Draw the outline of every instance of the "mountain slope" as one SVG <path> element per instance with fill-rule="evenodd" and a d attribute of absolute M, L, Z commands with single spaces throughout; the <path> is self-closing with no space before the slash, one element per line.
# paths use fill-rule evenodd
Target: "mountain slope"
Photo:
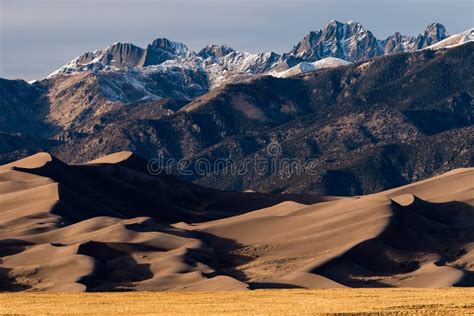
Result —
<path fill-rule="evenodd" d="M 444 171 L 454 166 L 463 167 L 472 165 L 474 154 L 469 143 L 472 132 L 472 117 L 474 88 L 472 80 L 464 80 L 471 77 L 474 66 L 471 61 L 473 49 L 472 44 L 457 51 L 452 50 L 437 56 L 423 53 L 386 57 L 371 62 L 303 76 L 299 81 L 292 81 L 293 91 L 307 84 L 306 92 L 314 113 L 277 127 L 270 126 L 268 131 L 257 134 L 261 144 L 249 155 L 241 144 L 246 137 L 240 134 L 202 152 L 197 156 L 212 159 L 217 155 L 224 157 L 239 154 L 244 156 L 238 161 L 249 160 L 253 161 L 256 156 L 270 158 L 263 149 L 271 142 L 279 144 L 282 153 L 277 160 L 294 159 L 301 162 L 310 159 L 316 161 L 317 174 L 294 174 L 290 176 L 258 174 L 254 170 L 245 176 L 231 176 L 221 173 L 198 180 L 203 184 L 237 190 L 248 189 L 260 191 L 273 190 L 277 192 L 315 192 L 330 194 L 358 194 L 369 193 L 404 184 Z M 301 97 L 302 93 L 296 93 L 283 102 L 288 104 Z M 265 91 L 263 82 L 255 83 L 257 91 Z M 278 96 L 279 87 L 266 94 Z M 252 95 L 241 97 L 251 100 L 256 96 Z M 205 108 L 213 103 L 207 102 L 200 107 Z M 260 124 L 256 127 L 263 129 L 264 125 Z M 254 100 L 251 105 L 259 106 Z M 375 176 L 368 179 L 369 173 Z"/>
<path fill-rule="evenodd" d="M 187 178 L 208 186 L 240 191 L 247 190 L 278 192 L 307 192 L 338 195 L 370 193 L 419 180 L 456 167 L 465 167 L 473 164 L 472 148 L 468 144 L 472 131 L 474 86 L 472 80 L 464 79 L 473 75 L 473 44 L 469 43 L 451 50 L 427 51 L 383 57 L 334 69 L 327 69 L 297 77 L 285 79 L 266 77 L 217 89 L 181 107 L 174 108 L 169 115 L 152 117 L 150 109 L 130 119 L 115 112 L 110 118 L 93 121 L 95 125 L 93 133 L 72 140 L 58 149 L 56 153 L 66 160 L 84 161 L 120 149 L 135 150 L 147 158 L 156 157 L 159 153 L 166 159 L 188 158 L 193 162 L 203 158 L 213 162 L 219 159 L 231 157 L 239 167 L 246 160 L 254 161 L 257 156 L 269 159 L 265 147 L 276 142 L 281 148 L 281 159 L 289 158 L 304 162 L 310 159 L 317 163 L 318 171 L 312 175 L 299 174 L 284 178 L 277 174 L 256 174 L 254 169 L 242 175 L 226 174 L 218 170 L 205 177 L 195 174 Z M 420 158 L 427 165 L 415 164 Z M 377 176 L 367 177 L 370 172 Z"/>
<path fill-rule="evenodd" d="M 365 58 L 402 51 L 412 51 L 434 43 L 447 36 L 443 26 L 436 23 L 432 24 L 416 39 L 410 38 L 411 43 L 407 49 L 382 52 L 381 47 L 387 43 L 376 39 L 358 23 L 353 21 L 346 23 L 331 21 L 323 30 L 309 34 L 320 34 L 316 42 L 302 42 L 291 52 L 282 56 L 274 53 L 262 53 L 254 54 L 238 51 L 224 45 L 209 45 L 196 54 L 183 44 L 160 38 L 156 39 L 145 48 L 141 48 L 129 43 L 116 43 L 102 50 L 86 53 L 73 60 L 53 73 L 47 78 L 36 83 L 33 89 L 24 85 L 23 91 L 15 91 L 10 83 L 4 94 L 5 98 L 4 103 L 12 107 L 22 93 L 29 103 L 39 103 L 33 114 L 29 106 L 19 108 L 30 114 L 16 115 L 7 121 L 21 120 L 22 126 L 39 125 L 34 118 L 39 115 L 39 119 L 48 121 L 46 125 L 36 128 L 35 133 L 39 131 L 45 136 L 51 136 L 51 132 L 60 129 L 73 129 L 77 131 L 82 123 L 126 104 L 150 100 L 172 99 L 189 101 L 225 84 L 247 81 L 265 74 L 271 74 L 282 77 L 323 68 L 343 65 L 344 61 L 328 63 L 336 59 L 321 60 L 313 64 L 307 64 L 323 57 L 330 56 L 355 61 Z M 2 131 L 10 131 L 12 127 L 0 126 Z M 9 109 L 4 108 L 4 113 L 8 114 Z M 92 131 L 89 129 L 80 133 Z M 318 55 L 320 51 L 326 53 Z M 68 137 L 62 134 L 63 139 Z"/>
<path fill-rule="evenodd" d="M 42 133 L 47 130 L 49 126 L 44 123 L 44 117 L 47 113 L 48 108 L 48 104 L 44 97 L 46 90 L 38 85 L 31 85 L 21 80 L 8 80 L 0 78 L 0 109 L 1 113 L 0 120 L 0 131 L 14 133 L 29 133 L 31 134 Z"/>
<path fill-rule="evenodd" d="M 51 151 L 66 161 L 83 162 L 114 151 L 133 150 L 148 159 L 160 155 L 165 159 L 190 158 L 192 163 L 203 157 L 213 162 L 220 158 L 233 158 L 238 166 L 246 159 L 254 160 L 256 156 L 267 157 L 265 147 L 274 142 L 282 147 L 282 158 L 294 158 L 299 161 L 316 160 L 319 171 L 310 176 L 301 175 L 288 178 L 277 175 L 256 175 L 252 170 L 244 175 L 225 175 L 219 171 L 208 176 L 194 174 L 185 178 L 213 187 L 240 191 L 249 190 L 272 192 L 301 192 L 340 195 L 369 193 L 425 178 L 452 168 L 472 165 L 472 149 L 465 144 L 471 132 L 474 89 L 472 78 L 473 43 L 466 44 L 447 50 L 427 50 L 382 57 L 332 69 L 321 69 L 315 72 L 285 79 L 266 76 L 241 83 L 220 87 L 189 102 L 181 100 L 144 98 L 142 94 L 128 88 L 130 103 L 123 101 L 107 101 L 108 90 L 96 92 L 94 82 L 102 80 L 102 75 L 86 73 L 63 78 L 58 77 L 30 86 L 25 83 L 28 93 L 38 93 L 32 102 L 48 99 L 41 121 L 47 128 L 29 138 L 52 138 L 56 140 L 38 148 Z M 12 153 L 3 153 L 4 161 L 28 152 L 28 144 L 20 142 L 9 147 Z M 431 160 L 422 159 L 428 165 L 409 170 L 415 165 L 417 157 L 438 157 Z M 389 165 L 390 177 L 366 177 L 369 171 L 380 176 Z M 422 144 L 428 144 L 420 149 L 423 155 L 407 154 Z M 391 160 L 382 162 L 381 158 L 388 152 Z M 119 77 L 109 82 L 120 85 Z M 458 159 L 449 154 L 450 151 L 458 153 Z M 438 144 L 436 149 L 429 144 Z M 457 135 L 452 140 L 449 135 Z M 43 91 L 46 95 L 34 91 Z"/>

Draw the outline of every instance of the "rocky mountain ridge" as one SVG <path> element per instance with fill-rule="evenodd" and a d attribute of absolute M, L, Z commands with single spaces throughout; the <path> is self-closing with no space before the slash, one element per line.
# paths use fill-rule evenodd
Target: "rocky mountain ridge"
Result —
<path fill-rule="evenodd" d="M 197 53 L 191 50 L 184 44 L 171 41 L 165 38 L 159 38 L 155 40 L 145 48 L 141 48 L 130 43 L 116 43 L 102 50 L 86 53 L 78 57 L 52 73 L 49 77 L 87 71 L 115 71 L 126 68 L 144 68 L 154 65 L 157 72 L 172 66 L 177 67 L 192 64 L 195 72 L 203 71 L 208 75 L 209 86 L 216 86 L 229 81 L 227 76 L 216 76 L 215 73 L 230 72 L 234 74 L 260 74 L 272 71 L 283 71 L 294 66 L 300 62 L 313 62 L 330 56 L 352 62 L 378 56 L 421 49 L 436 43 L 448 37 L 445 27 L 438 23 L 431 23 L 424 31 L 416 37 L 403 35 L 396 33 L 383 40 L 378 39 L 358 22 L 352 21 L 344 23 L 332 19 L 322 30 L 309 32 L 291 51 L 282 55 L 273 52 L 259 53 L 255 54 L 239 51 L 225 45 L 208 45 Z M 163 65 L 162 69 L 157 69 L 157 65 Z"/>
<path fill-rule="evenodd" d="M 373 57 L 418 50 L 434 45 L 443 46 L 442 42 L 468 42 L 474 37 L 457 35 L 447 38 L 445 27 L 438 23 L 432 23 L 417 37 L 403 36 L 397 33 L 384 40 L 378 40 L 358 22 L 352 21 L 345 23 L 332 20 L 323 30 L 311 32 L 306 36 L 289 52 L 282 55 L 273 52 L 259 53 L 255 54 L 236 50 L 226 45 L 209 45 L 197 52 L 190 50 L 186 45 L 161 38 L 155 40 L 144 49 L 129 43 L 116 43 L 102 50 L 85 53 L 54 72 L 41 82 L 43 86 L 56 87 L 55 90 L 73 100 L 62 100 L 67 103 L 71 101 L 85 105 L 85 108 L 95 108 L 94 103 L 109 104 L 104 107 L 109 108 L 110 104 L 121 103 L 126 104 L 145 100 L 176 99 L 189 101 L 212 90 L 230 83 L 244 82 L 265 75 L 280 77 L 287 77 L 322 68 L 335 67 Z M 69 91 L 62 91 L 63 82 L 71 82 L 88 97 L 79 97 Z M 95 82 L 96 88 L 91 88 L 91 82 Z"/>

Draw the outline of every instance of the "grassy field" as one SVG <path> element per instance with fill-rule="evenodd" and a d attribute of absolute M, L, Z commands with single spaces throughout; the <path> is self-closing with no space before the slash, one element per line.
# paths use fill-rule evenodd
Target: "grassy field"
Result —
<path fill-rule="evenodd" d="M 243 292 L 141 292 L 64 294 L 48 293 L 0 293 L 0 314 L 35 314 L 33 315 L 60 313 L 85 314 L 102 314 L 106 313 L 121 314 L 207 314 L 233 314 L 237 315 L 248 314 L 306 314 L 329 313 L 378 313 L 382 312 L 405 313 L 474 314 L 474 289 L 458 288 L 449 289 L 332 289 L 310 290 L 262 290 Z"/>

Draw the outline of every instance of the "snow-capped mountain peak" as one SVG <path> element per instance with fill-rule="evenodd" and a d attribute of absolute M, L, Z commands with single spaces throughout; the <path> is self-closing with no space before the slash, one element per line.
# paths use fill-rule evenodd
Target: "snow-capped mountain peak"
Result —
<path fill-rule="evenodd" d="M 442 24 L 438 23 L 432 23 L 427 26 L 427 27 L 424 32 L 417 37 L 415 48 L 417 49 L 421 49 L 427 47 L 436 43 L 448 37 L 448 35 L 445 28 Z"/>
<path fill-rule="evenodd" d="M 235 52 L 236 51 L 232 48 L 226 45 L 217 45 L 211 44 L 213 45 L 208 45 L 202 49 L 196 54 L 199 56 L 203 58 L 207 58 L 211 57 L 220 58 L 227 55 Z"/>
<path fill-rule="evenodd" d="M 442 40 L 432 45 L 425 48 L 426 49 L 434 49 L 449 48 L 458 46 L 464 44 L 468 42 L 474 41 L 474 28 L 471 28 L 461 33 L 453 35 Z"/>
<path fill-rule="evenodd" d="M 444 26 L 441 24 L 437 22 L 433 22 L 428 25 L 425 31 L 425 34 L 428 35 L 433 38 L 439 40 L 444 38 L 448 35 Z"/>
<path fill-rule="evenodd" d="M 445 27 L 438 23 L 432 23 L 417 37 L 403 35 L 397 32 L 383 40 L 379 40 L 359 22 L 352 20 L 345 23 L 333 20 L 319 30 L 309 32 L 290 52 L 280 55 L 274 52 L 252 53 L 236 50 L 226 45 L 208 45 L 196 53 L 183 44 L 164 38 L 157 38 L 144 48 L 125 42 L 117 42 L 104 49 L 85 53 L 71 61 L 51 74 L 48 79 L 63 74 L 72 74 L 84 72 L 91 72 L 98 76 L 114 78 L 114 82 L 122 81 L 124 87 L 133 86 L 142 91 L 145 96 L 154 98 L 168 97 L 188 99 L 226 83 L 246 80 L 257 75 L 271 75 L 283 77 L 329 67 L 335 67 L 377 56 L 410 51 L 426 48 L 448 47 L 472 40 L 472 31 L 447 38 Z M 125 100 L 127 93 L 118 91 L 115 95 L 121 95 L 117 99 Z M 110 80 L 110 91 L 116 86 Z"/>
<path fill-rule="evenodd" d="M 144 49 L 128 42 L 117 42 L 102 50 L 91 52 L 87 52 L 68 63 L 48 76 L 49 77 L 61 74 L 69 74 L 78 72 L 89 71 L 109 70 L 157 65 L 169 60 L 180 58 L 187 58 L 196 55 L 187 46 L 181 43 L 171 41 L 165 38 L 156 39 Z"/>
<path fill-rule="evenodd" d="M 165 38 L 157 38 L 149 45 L 147 49 L 153 48 L 159 50 L 169 53 L 174 56 L 177 56 L 185 58 L 194 55 L 194 52 L 189 49 L 185 44 L 178 42 L 171 41 Z"/>
<path fill-rule="evenodd" d="M 143 62 L 137 66 L 143 67 L 153 65 L 158 65 L 168 60 L 191 57 L 196 54 L 188 48 L 185 44 L 171 41 L 165 38 L 156 38 L 152 43 L 148 45 L 145 51 L 145 55 L 142 61 Z"/>
<path fill-rule="evenodd" d="M 320 59 L 328 57 L 334 57 L 352 61 L 375 56 L 380 55 L 380 49 L 379 44 L 371 32 L 366 30 L 360 23 L 353 20 L 343 23 L 336 20 L 331 20 L 324 28 L 318 31 L 312 31 L 302 39 L 288 55 L 295 57 L 314 61 Z"/>

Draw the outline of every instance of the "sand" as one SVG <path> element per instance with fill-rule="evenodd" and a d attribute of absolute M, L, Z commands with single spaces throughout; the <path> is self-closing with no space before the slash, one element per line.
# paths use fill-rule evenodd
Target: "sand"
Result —
<path fill-rule="evenodd" d="M 279 288 L 414 287 L 474 286 L 474 168 L 458 169 L 431 179 L 371 195 L 343 198 L 227 192 L 208 189 L 167 176 L 152 176 L 146 173 L 146 162 L 130 152 L 121 152 L 80 165 L 68 165 L 44 152 L 0 167 L 0 291 L 42 291 L 65 292 L 105 291 L 219 291 Z"/>

